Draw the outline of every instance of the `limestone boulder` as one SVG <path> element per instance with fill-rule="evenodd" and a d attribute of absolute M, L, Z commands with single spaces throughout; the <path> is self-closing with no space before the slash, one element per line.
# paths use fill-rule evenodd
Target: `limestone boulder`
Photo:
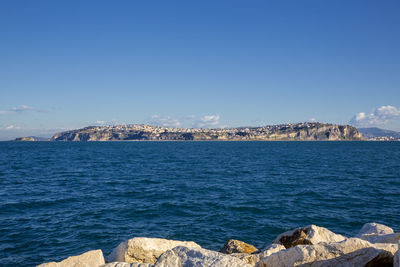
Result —
<path fill-rule="evenodd" d="M 159 238 L 154 238 L 136 237 L 121 243 L 115 248 L 107 258 L 107 262 L 122 262 L 135 263 L 133 262 L 142 263 L 155 263 L 160 255 L 167 251 L 172 249 L 178 246 L 182 246 L 190 248 L 202 248 L 194 242 L 180 241 L 163 239 Z"/>
<path fill-rule="evenodd" d="M 258 262 L 260 258 L 259 254 L 255 254 L 241 253 L 233 253 L 228 255 L 238 258 L 244 262 L 252 266 L 256 266 L 257 261 Z"/>
<path fill-rule="evenodd" d="M 225 254 L 218 252 L 200 248 L 176 247 L 173 249 L 168 251 L 161 255 L 157 261 L 154 265 L 154 267 L 162 267 L 183 266 L 222 267 L 230 266 L 231 267 L 250 267 L 253 265 L 250 265 L 236 257 Z"/>
<path fill-rule="evenodd" d="M 278 244 L 273 244 L 269 246 L 262 250 L 257 253 L 252 254 L 242 253 L 233 253 L 229 255 L 236 257 L 249 264 L 252 266 L 256 266 L 256 265 L 260 259 L 266 257 L 283 249 L 285 249 L 286 248 L 282 245 Z"/>
<path fill-rule="evenodd" d="M 300 245 L 274 253 L 269 256 L 260 259 L 256 267 L 286 267 L 293 266 L 332 267 L 337 266 L 341 267 L 360 266 L 366 266 L 370 267 L 381 266 L 393 266 L 393 256 L 398 247 L 396 244 L 373 244 L 367 241 L 356 238 L 350 238 L 339 242 L 330 243 L 322 242 L 312 245 Z"/>
<path fill-rule="evenodd" d="M 285 248 L 290 248 L 297 245 L 308 245 L 317 244 L 321 242 L 325 242 L 327 243 L 334 242 L 338 242 L 342 241 L 347 238 L 341 235 L 336 234 L 326 228 L 320 227 L 314 225 L 310 225 L 305 227 L 295 229 L 284 233 L 278 236 L 272 243 L 281 244 L 285 246 Z"/>
<path fill-rule="evenodd" d="M 285 246 L 278 244 L 271 244 L 260 252 L 259 255 L 262 257 L 267 257 L 274 253 L 278 252 L 282 250 L 286 249 Z"/>
<path fill-rule="evenodd" d="M 367 223 L 363 225 L 356 237 L 361 237 L 364 235 L 371 235 L 369 234 L 382 235 L 392 234 L 394 233 L 393 229 L 389 227 L 382 224 L 374 223 Z"/>
<path fill-rule="evenodd" d="M 106 263 L 105 262 L 103 254 L 101 250 L 92 250 L 94 251 L 89 251 L 80 255 L 76 256 L 72 256 L 62 261 L 58 262 L 54 262 L 44 263 L 37 266 L 38 267 L 98 267 L 102 266 Z"/>
<path fill-rule="evenodd" d="M 356 236 L 357 237 L 370 242 L 373 243 L 393 243 L 397 244 L 400 239 L 400 233 L 394 233 L 393 229 L 389 227 L 382 224 L 374 223 L 366 223 L 362 228 Z"/>
<path fill-rule="evenodd" d="M 395 244 L 399 242 L 400 240 L 400 233 L 393 233 L 395 234 L 380 235 L 376 235 L 372 234 L 368 235 L 364 235 L 361 237 L 360 238 L 364 240 L 368 241 L 372 243 L 393 243 Z"/>
<path fill-rule="evenodd" d="M 257 251 L 258 251 L 258 249 L 252 245 L 246 243 L 238 240 L 231 239 L 226 243 L 220 251 L 220 252 L 225 254 L 240 253 L 244 253 L 251 254 Z"/>

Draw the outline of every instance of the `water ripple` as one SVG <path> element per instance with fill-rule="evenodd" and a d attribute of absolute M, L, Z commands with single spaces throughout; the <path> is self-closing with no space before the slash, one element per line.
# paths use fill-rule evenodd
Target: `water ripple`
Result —
<path fill-rule="evenodd" d="M 237 238 L 261 248 L 265 246 L 280 233 L 289 229 L 311 223 L 327 227 L 336 232 L 347 235 L 354 235 L 364 223 L 374 221 L 386 224 L 399 231 L 400 219 L 396 212 L 400 209 L 400 143 L 372 142 L 104 142 L 94 143 L 32 143 L 0 142 L 0 266 L 23 266 L 28 262 L 33 265 L 46 261 L 57 261 L 69 256 L 100 248 L 107 254 L 121 241 L 134 236 L 144 236 L 196 241 L 205 248 L 218 249 L 230 238 Z"/>

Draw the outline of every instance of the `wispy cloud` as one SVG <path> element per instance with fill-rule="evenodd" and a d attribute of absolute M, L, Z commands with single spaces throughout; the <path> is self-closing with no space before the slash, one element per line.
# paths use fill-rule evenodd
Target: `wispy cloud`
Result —
<path fill-rule="evenodd" d="M 197 120 L 194 124 L 194 127 L 199 128 L 210 128 L 217 127 L 219 126 L 219 122 L 220 116 L 218 115 L 206 115 Z"/>
<path fill-rule="evenodd" d="M 207 128 L 213 128 L 220 127 L 220 115 L 207 115 L 200 117 L 193 115 L 189 115 L 185 116 L 180 119 L 175 118 L 170 116 L 153 115 L 148 121 L 149 124 L 167 127 L 184 127 Z"/>
<path fill-rule="evenodd" d="M 122 125 L 127 123 L 120 121 L 116 119 L 111 119 L 113 120 L 107 120 L 109 121 L 103 120 L 97 120 L 93 122 L 89 122 L 88 124 L 93 126 L 97 126 L 114 125 Z"/>
<path fill-rule="evenodd" d="M 16 112 L 21 112 L 30 110 L 34 110 L 34 108 L 26 105 L 22 105 L 14 107 L 11 110 L 11 111 Z"/>
<path fill-rule="evenodd" d="M 6 110 L 0 110 L 0 115 L 3 115 L 16 113 L 20 113 L 28 111 L 32 111 L 36 109 L 30 106 L 24 105 L 19 105 L 21 106 L 16 106 Z"/>
<path fill-rule="evenodd" d="M 9 126 L 5 126 L 4 129 L 7 130 L 17 130 L 21 129 L 21 127 L 13 125 L 7 125 Z"/>
<path fill-rule="evenodd" d="M 181 123 L 180 120 L 174 118 L 169 116 L 152 115 L 150 120 L 149 123 L 155 125 L 167 127 L 181 127 Z"/>
<path fill-rule="evenodd" d="M 99 126 L 104 125 L 108 124 L 104 121 L 102 120 L 98 120 L 93 123 L 96 125 L 101 125 Z"/>
<path fill-rule="evenodd" d="M 385 126 L 391 128 L 395 127 L 396 125 L 400 125 L 400 109 L 394 106 L 386 105 L 373 110 L 372 112 L 368 114 L 364 112 L 357 113 L 350 121 L 350 125 L 351 124 L 357 127 L 380 127 Z"/>

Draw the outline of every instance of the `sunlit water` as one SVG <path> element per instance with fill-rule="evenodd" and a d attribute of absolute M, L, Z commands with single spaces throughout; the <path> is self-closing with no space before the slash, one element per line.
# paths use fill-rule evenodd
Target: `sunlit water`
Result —
<path fill-rule="evenodd" d="M 0 142 L 0 266 L 30 266 L 49 261 L 55 261 L 90 250 L 101 248 L 106 255 L 122 241 L 136 236 L 157 237 L 182 240 L 192 240 L 209 249 L 218 249 L 230 238 L 240 239 L 262 249 L 280 233 L 291 228 L 313 224 L 325 227 L 343 235 L 354 235 L 364 223 L 373 221 L 382 223 L 400 231 L 400 142 L 116 142 L 70 143 L 38 142 L 33 143 Z"/>

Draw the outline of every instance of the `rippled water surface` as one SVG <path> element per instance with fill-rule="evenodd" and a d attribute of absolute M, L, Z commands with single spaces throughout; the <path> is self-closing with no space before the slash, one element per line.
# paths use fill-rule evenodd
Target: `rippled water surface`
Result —
<path fill-rule="evenodd" d="M 93 249 L 101 248 L 106 255 L 122 241 L 135 236 L 159 237 L 182 240 L 192 240 L 209 249 L 218 249 L 230 238 L 240 239 L 261 248 L 274 239 L 279 233 L 292 228 L 313 224 L 326 227 L 338 233 L 349 235 L 355 234 L 364 223 L 376 221 L 400 230 L 400 142 L 115 142 L 69 143 L 39 142 L 30 143 L 0 142 L 0 266 L 30 266 L 47 261 L 55 261 Z"/>

